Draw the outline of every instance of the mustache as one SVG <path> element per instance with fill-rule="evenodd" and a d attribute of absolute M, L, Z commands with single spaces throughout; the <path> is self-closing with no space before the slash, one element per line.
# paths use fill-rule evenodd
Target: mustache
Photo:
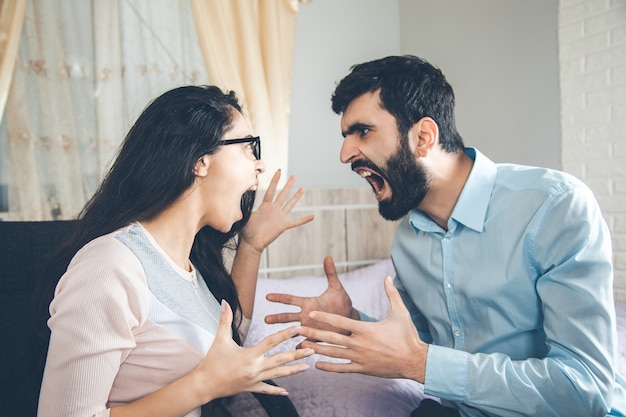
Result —
<path fill-rule="evenodd" d="M 354 170 L 360 168 L 367 168 L 371 170 L 380 173 L 384 172 L 379 168 L 379 167 L 372 162 L 366 159 L 361 159 L 355 161 L 351 163 L 351 169 Z"/>

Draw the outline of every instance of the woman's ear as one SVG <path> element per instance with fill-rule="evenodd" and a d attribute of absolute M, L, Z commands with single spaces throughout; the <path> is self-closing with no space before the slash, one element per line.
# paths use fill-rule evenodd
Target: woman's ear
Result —
<path fill-rule="evenodd" d="M 194 167 L 194 175 L 198 176 L 199 177 L 204 177 L 208 174 L 210 162 L 210 156 L 205 154 L 206 155 L 204 155 L 198 159 Z"/>
<path fill-rule="evenodd" d="M 410 145 L 413 150 L 416 157 L 422 157 L 427 156 L 430 151 L 438 144 L 439 135 L 437 123 L 430 117 L 424 117 L 415 123 L 409 131 L 409 135 Z"/>

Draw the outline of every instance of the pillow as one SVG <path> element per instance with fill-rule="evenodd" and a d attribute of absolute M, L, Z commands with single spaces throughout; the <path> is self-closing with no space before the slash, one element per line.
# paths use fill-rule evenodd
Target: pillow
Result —
<path fill-rule="evenodd" d="M 310 365 L 310 369 L 300 374 L 278 379 L 274 381 L 288 390 L 289 397 L 302 417 L 353 417 L 408 416 L 419 404 L 424 395 L 422 385 L 414 381 L 399 379 L 386 379 L 358 374 L 343 374 L 324 372 L 315 368 L 315 362 L 319 360 L 330 361 L 339 361 L 315 354 L 301 361 Z M 296 307 L 269 302 L 265 298 L 266 293 L 275 292 L 286 293 L 303 296 L 315 296 L 321 294 L 327 287 L 326 276 L 300 276 L 289 279 L 258 279 L 254 313 L 245 344 L 249 346 L 256 344 L 265 337 L 293 324 L 281 324 L 269 325 L 264 322 L 264 317 L 269 314 L 290 311 L 298 311 Z M 339 274 L 339 278 L 352 299 L 354 307 L 374 318 L 381 319 L 389 314 L 389 303 L 384 290 L 383 281 L 386 275 L 396 276 L 390 259 L 343 274 Z M 239 394 L 229 405 L 230 411 L 236 416 L 266 417 L 266 414 L 250 394 Z M 292 350 L 303 338 L 298 337 L 287 341 L 270 352 Z"/>

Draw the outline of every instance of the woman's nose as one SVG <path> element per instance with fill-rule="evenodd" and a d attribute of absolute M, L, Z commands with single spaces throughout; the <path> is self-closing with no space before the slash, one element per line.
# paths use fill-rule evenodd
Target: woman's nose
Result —
<path fill-rule="evenodd" d="M 255 169 L 258 174 L 264 173 L 266 169 L 266 166 L 263 160 L 257 160 L 256 162 Z"/>

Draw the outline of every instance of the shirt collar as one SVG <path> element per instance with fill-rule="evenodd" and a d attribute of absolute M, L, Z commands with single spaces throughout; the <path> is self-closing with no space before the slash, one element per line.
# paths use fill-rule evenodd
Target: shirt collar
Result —
<path fill-rule="evenodd" d="M 474 160 L 473 166 L 469 176 L 456 204 L 451 217 L 451 221 L 457 222 L 478 232 L 483 232 L 488 205 L 495 183 L 497 171 L 496 165 L 479 151 L 474 148 L 468 147 L 464 149 L 466 154 Z M 410 223 L 415 227 L 426 232 L 432 231 L 441 230 L 431 219 L 419 210 L 412 210 L 409 216 Z M 455 230 L 454 226 L 449 223 L 449 230 Z"/>

